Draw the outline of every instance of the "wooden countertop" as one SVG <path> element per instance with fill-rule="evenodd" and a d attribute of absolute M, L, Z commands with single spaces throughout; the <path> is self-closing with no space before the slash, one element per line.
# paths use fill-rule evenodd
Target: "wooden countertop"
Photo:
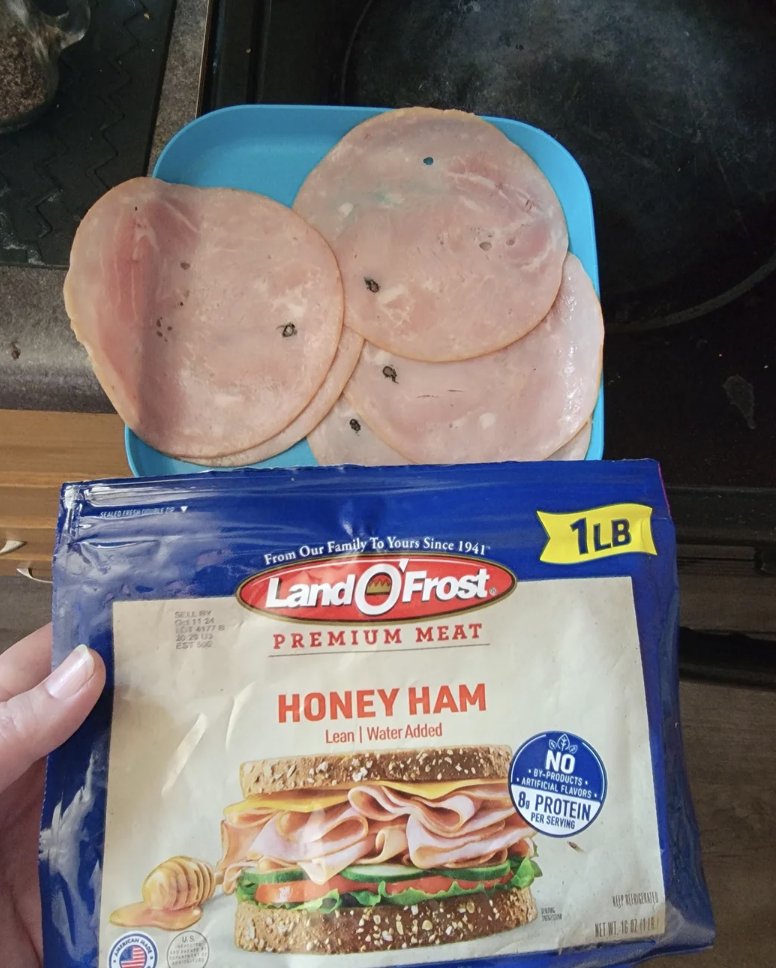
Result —
<path fill-rule="evenodd" d="M 14 574 L 18 568 L 29 568 L 36 577 L 49 576 L 60 487 L 63 482 L 131 476 L 124 450 L 122 421 L 114 414 L 92 414 L 34 411 L 0 410 L 0 548 L 8 541 L 23 542 L 20 548 L 0 555 L 0 574 Z"/>
<path fill-rule="evenodd" d="M 701 837 L 705 871 L 717 925 L 717 941 L 710 951 L 682 957 L 670 957 L 654 963 L 662 968 L 769 968 L 776 963 L 776 693 L 697 683 L 681 683 L 682 720 L 687 765 Z"/>

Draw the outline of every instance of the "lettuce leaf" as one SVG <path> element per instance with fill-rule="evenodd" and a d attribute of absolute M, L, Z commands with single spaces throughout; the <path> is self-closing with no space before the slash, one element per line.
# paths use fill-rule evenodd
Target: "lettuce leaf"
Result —
<path fill-rule="evenodd" d="M 347 896 L 355 898 L 360 906 L 373 906 L 381 902 L 381 894 L 374 894 L 369 891 L 364 890 L 350 891 Z"/>
<path fill-rule="evenodd" d="M 238 901 L 245 901 L 247 900 L 254 901 L 255 895 L 259 882 L 254 874 L 244 871 L 239 875 L 235 891 Z"/>
<path fill-rule="evenodd" d="M 318 911 L 321 913 L 328 913 L 334 911 L 342 905 L 342 897 L 338 890 L 334 889 L 322 897 L 312 900 L 297 904 L 287 904 L 283 906 L 290 909 L 299 910 Z"/>
<path fill-rule="evenodd" d="M 514 874 L 510 881 L 504 886 L 507 888 L 525 889 L 532 883 L 536 877 L 542 877 L 542 872 L 537 863 L 531 858 L 526 857 L 521 859 L 519 863 L 513 866 Z"/>

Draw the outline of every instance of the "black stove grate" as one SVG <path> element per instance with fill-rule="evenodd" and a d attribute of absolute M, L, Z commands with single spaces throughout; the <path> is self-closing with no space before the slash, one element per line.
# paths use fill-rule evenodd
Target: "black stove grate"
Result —
<path fill-rule="evenodd" d="M 529 121 L 553 134 L 577 156 L 590 182 L 594 197 L 607 342 L 604 360 L 607 458 L 655 457 L 672 485 L 776 487 L 776 349 L 772 308 L 776 303 L 776 59 L 776 2 L 769 0 L 456 0 L 215 0 L 203 110 L 245 102 L 452 106 Z"/>
<path fill-rule="evenodd" d="M 518 118 L 550 133 L 573 153 L 588 177 L 594 197 L 605 311 L 610 331 L 660 326 L 708 310 L 728 293 L 776 268 L 776 129 L 776 7 L 761 0 L 562 0 L 427 0 L 421 3 L 372 0 L 354 34 L 342 84 L 346 103 L 456 107 L 476 113 Z"/>
<path fill-rule="evenodd" d="M 75 230 L 88 208 L 110 188 L 126 179 L 146 173 L 174 10 L 174 0 L 159 0 L 151 5 L 139 0 L 93 0 L 91 25 L 84 39 L 62 53 L 60 64 L 60 85 L 55 104 L 31 126 L 11 134 L 0 134 L 0 264 L 66 267 Z"/>

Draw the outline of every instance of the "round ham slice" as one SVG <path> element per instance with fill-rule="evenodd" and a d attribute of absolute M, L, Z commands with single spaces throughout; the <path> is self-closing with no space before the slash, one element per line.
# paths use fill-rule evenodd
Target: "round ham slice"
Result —
<path fill-rule="evenodd" d="M 286 450 L 308 435 L 332 409 L 357 364 L 363 344 L 363 338 L 348 328 L 344 327 L 334 360 L 322 386 L 304 410 L 281 432 L 258 446 L 242 453 L 207 459 L 185 458 L 193 463 L 201 463 L 216 467 L 242 466 L 266 460 Z"/>
<path fill-rule="evenodd" d="M 548 312 L 558 291 L 569 238 L 561 206 L 549 182 L 531 158 L 493 125 L 465 112 L 414 108 L 377 115 L 351 130 L 306 178 L 293 207 L 325 236 L 336 253 L 344 281 L 347 324 L 375 346 L 407 358 L 425 361 L 461 360 L 482 355 L 510 344 L 536 326 Z"/>
<path fill-rule="evenodd" d="M 453 363 L 420 363 L 387 353 L 367 343 L 345 393 L 350 403 L 384 441 L 417 463 L 458 463 L 545 459 L 574 437 L 593 412 L 599 387 L 604 325 L 596 293 L 578 258 L 567 255 L 559 297 L 543 322 L 526 336 L 498 352 L 472 360 Z"/>
<path fill-rule="evenodd" d="M 86 347 L 99 380 L 120 416 L 147 443 L 172 456 L 209 457 L 241 452 L 279 433 L 305 408 L 325 379 L 339 343 L 343 314 L 343 295 L 336 259 L 323 238 L 292 211 L 261 195 L 233 190 L 172 185 L 150 178 L 138 178 L 119 185 L 100 199 L 87 214 L 76 233 L 65 288 L 65 304 L 77 337 Z"/>
<path fill-rule="evenodd" d="M 326 417 L 308 436 L 308 443 L 318 463 L 322 465 L 339 464 L 354 464 L 372 466 L 406 465 L 412 462 L 385 443 L 371 429 L 345 398 L 341 397 Z"/>
<path fill-rule="evenodd" d="M 592 422 L 588 421 L 582 429 L 567 443 L 554 453 L 549 456 L 546 460 L 584 460 L 588 450 L 592 434 Z"/>

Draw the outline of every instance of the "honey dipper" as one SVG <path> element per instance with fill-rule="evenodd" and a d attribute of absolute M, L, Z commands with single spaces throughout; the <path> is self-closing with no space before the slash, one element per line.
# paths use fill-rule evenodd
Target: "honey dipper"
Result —
<path fill-rule="evenodd" d="M 145 879 L 141 889 L 142 901 L 119 908 L 110 915 L 111 924 L 126 927 L 156 927 L 168 930 L 182 930 L 196 923 L 202 916 L 202 905 L 212 897 L 218 884 L 223 880 L 223 874 L 216 872 L 209 862 L 183 856 L 177 856 L 160 863 Z"/>

